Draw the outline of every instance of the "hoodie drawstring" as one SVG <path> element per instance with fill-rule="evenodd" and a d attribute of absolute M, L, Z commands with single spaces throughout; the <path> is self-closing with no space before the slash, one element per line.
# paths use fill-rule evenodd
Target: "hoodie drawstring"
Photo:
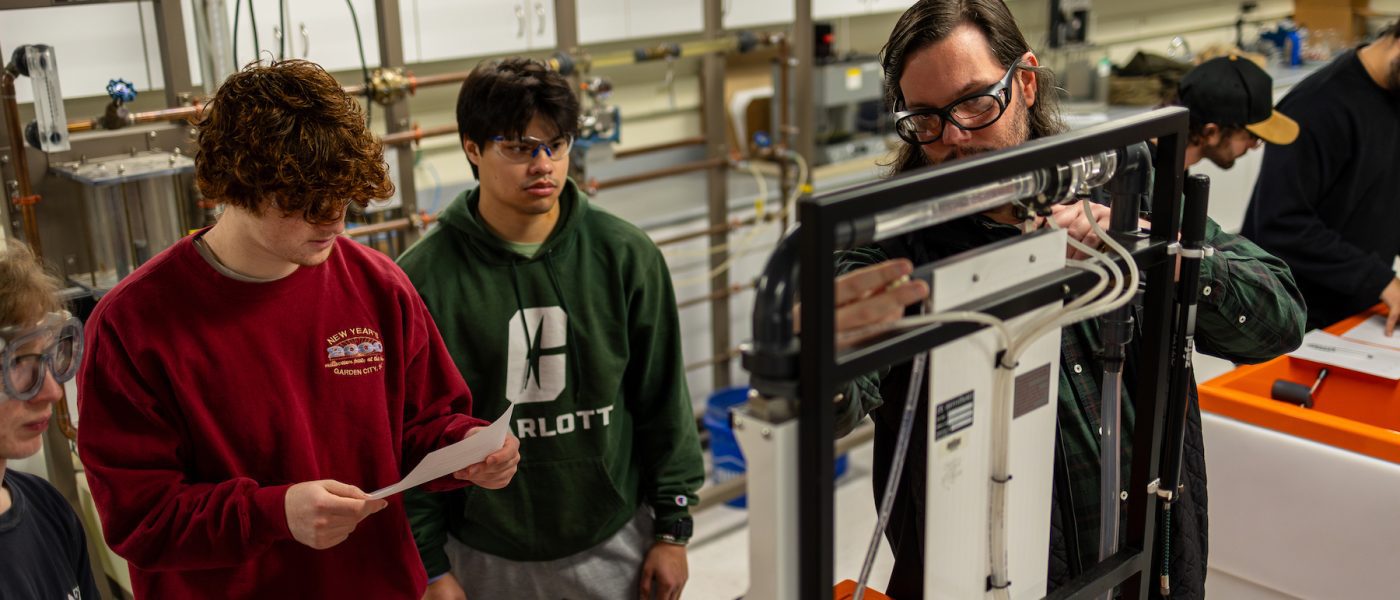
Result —
<path fill-rule="evenodd" d="M 572 320 L 574 316 L 569 307 L 564 293 L 558 279 L 553 259 L 553 250 L 545 252 L 545 263 L 547 272 L 558 301 L 566 316 L 566 337 L 565 344 L 567 348 L 574 348 L 573 324 Z M 582 381 L 578 377 L 576 360 L 566 360 L 568 367 L 568 378 L 577 383 Z M 566 389 L 568 384 L 566 379 Z"/>
<path fill-rule="evenodd" d="M 517 261 L 513 260 L 510 263 L 514 295 L 516 303 L 516 313 L 520 315 L 520 320 L 527 348 L 532 346 L 530 333 L 526 316 L 524 312 L 524 305 L 520 289 L 518 272 L 517 267 Z M 529 377 L 529 369 L 525 369 L 524 379 L 521 383 L 520 389 L 524 390 L 528 383 Z M 537 332 L 537 335 L 542 335 L 542 332 Z"/>

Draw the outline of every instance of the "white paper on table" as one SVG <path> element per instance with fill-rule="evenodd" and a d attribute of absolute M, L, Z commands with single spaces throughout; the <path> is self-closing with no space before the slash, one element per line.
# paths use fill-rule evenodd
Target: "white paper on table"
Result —
<path fill-rule="evenodd" d="M 1400 328 L 1397 329 L 1397 333 L 1390 337 L 1385 337 L 1385 318 L 1380 315 L 1373 315 L 1345 333 L 1341 336 L 1347 339 L 1400 351 Z"/>
<path fill-rule="evenodd" d="M 489 455 L 503 447 L 513 410 L 513 403 L 495 422 L 458 442 L 431 452 L 400 482 L 371 493 L 371 499 L 381 499 L 404 491 L 481 462 Z"/>
<path fill-rule="evenodd" d="M 1400 351 L 1395 351 L 1356 342 L 1318 330 L 1307 332 L 1301 347 L 1288 355 L 1293 357 L 1394 380 L 1400 379 Z"/>

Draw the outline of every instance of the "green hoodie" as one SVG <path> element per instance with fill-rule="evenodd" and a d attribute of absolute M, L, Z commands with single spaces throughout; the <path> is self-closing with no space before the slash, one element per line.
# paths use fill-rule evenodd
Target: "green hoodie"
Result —
<path fill-rule="evenodd" d="M 643 501 L 654 509 L 658 532 L 687 516 L 705 474 L 684 371 L 675 298 L 666 262 L 652 241 L 636 227 L 591 205 L 571 180 L 560 195 L 561 214 L 554 230 L 531 259 L 516 253 L 479 219 L 477 189 L 462 193 L 444 211 L 440 224 L 400 257 L 399 263 L 424 299 L 457 366 L 473 391 L 473 415 L 494 421 L 514 402 L 511 431 L 521 440 L 521 461 L 513 481 L 500 491 L 473 487 L 450 493 L 409 492 L 405 503 L 427 572 L 432 577 L 450 570 L 443 546 L 449 533 L 472 548 L 519 562 L 553 560 L 579 553 L 609 538 L 634 516 Z"/>

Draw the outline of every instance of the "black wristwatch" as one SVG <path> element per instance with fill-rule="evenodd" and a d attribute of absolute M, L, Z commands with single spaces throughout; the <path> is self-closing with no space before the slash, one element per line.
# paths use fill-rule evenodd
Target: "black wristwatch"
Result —
<path fill-rule="evenodd" d="M 661 541 L 674 544 L 685 545 L 693 534 L 694 525 L 692 517 L 687 516 L 674 521 L 668 526 L 663 529 L 656 530 L 656 538 Z"/>

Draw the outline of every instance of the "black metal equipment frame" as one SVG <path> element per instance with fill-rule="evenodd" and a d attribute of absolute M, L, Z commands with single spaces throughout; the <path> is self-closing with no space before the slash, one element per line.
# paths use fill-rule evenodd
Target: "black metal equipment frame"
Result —
<path fill-rule="evenodd" d="M 1154 224 L 1149 237 L 1122 238 L 1144 275 L 1146 286 L 1136 384 L 1131 395 L 1137 417 L 1132 433 L 1133 449 L 1162 449 L 1168 412 L 1169 358 L 1172 352 L 1173 263 L 1171 250 L 1181 219 L 1187 112 L 1182 109 L 1164 109 L 994 152 L 866 186 L 838 191 L 801 202 L 796 253 L 800 260 L 801 342 L 764 343 L 756 331 L 755 356 L 745 356 L 754 376 L 752 385 L 759 394 L 799 398 L 799 537 L 800 598 L 829 598 L 834 577 L 833 414 L 831 401 L 843 384 L 863 374 L 910 360 L 915 355 L 979 330 L 983 325 L 964 323 L 923 326 L 844 353 L 837 353 L 835 342 L 834 252 L 849 247 L 851 224 L 901 206 L 1001 180 L 1155 138 L 1159 150 L 1154 162 Z M 1052 593 L 1051 599 L 1091 599 L 1120 586 L 1125 599 L 1147 598 L 1158 507 L 1156 490 L 1161 452 L 1134 451 L 1128 488 L 1126 542 L 1118 552 Z M 1092 284 L 1093 275 L 1066 267 L 1061 273 L 1038 279 L 1002 297 L 964 308 L 1008 319 L 1055 300 L 1080 294 Z M 772 287 L 792 289 L 792 279 Z"/>

